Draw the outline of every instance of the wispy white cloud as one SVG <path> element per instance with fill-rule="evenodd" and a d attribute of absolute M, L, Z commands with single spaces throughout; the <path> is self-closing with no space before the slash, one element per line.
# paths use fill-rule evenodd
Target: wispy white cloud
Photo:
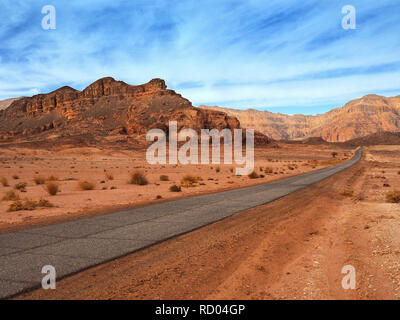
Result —
<path fill-rule="evenodd" d="M 217 104 L 234 107 L 257 107 L 262 108 L 291 107 L 294 111 L 311 113 L 317 110 L 317 106 L 337 106 L 350 99 L 368 93 L 400 93 L 399 63 L 400 41 L 398 34 L 400 23 L 400 3 L 393 1 L 351 0 L 357 11 L 357 30 L 345 30 L 341 29 L 342 7 L 347 1 L 286 0 L 214 1 L 176 1 L 156 0 L 116 1 L 96 0 L 84 1 L 72 0 L 36 1 L 6 0 L 1 3 L 0 19 L 0 99 L 18 95 L 30 95 L 35 91 L 46 92 L 62 85 L 70 85 L 80 89 L 100 77 L 111 76 L 133 84 L 146 82 L 155 77 L 165 78 L 168 86 L 180 92 L 195 104 Z M 47 4 L 53 4 L 57 11 L 57 30 L 41 30 L 41 7 Z"/>

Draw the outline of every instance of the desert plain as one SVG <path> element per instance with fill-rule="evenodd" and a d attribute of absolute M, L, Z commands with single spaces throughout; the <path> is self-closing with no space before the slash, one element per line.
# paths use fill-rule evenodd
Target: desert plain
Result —
<path fill-rule="evenodd" d="M 114 149 L 107 147 L 78 147 L 42 149 L 17 146 L 0 148 L 0 177 L 5 183 L 0 186 L 0 232 L 6 232 L 36 225 L 40 225 L 75 219 L 80 217 L 107 213 L 157 202 L 232 189 L 268 182 L 319 169 L 339 163 L 350 158 L 354 152 L 354 148 L 344 148 L 333 145 L 316 145 L 279 143 L 272 146 L 255 148 L 255 177 L 235 175 L 237 164 L 224 164 L 221 151 L 221 164 L 197 165 L 150 165 L 146 159 L 146 149 Z M 10 208 L 16 200 L 6 198 L 7 192 L 12 192 L 18 197 L 20 202 L 44 199 L 50 203 L 51 207 L 38 207 L 33 210 L 24 210 L 14 211 Z M 139 172 L 148 180 L 146 184 L 140 185 L 128 183 L 133 172 Z M 47 189 L 50 183 L 59 186 L 56 195 L 50 195 Z M 188 185 L 181 182 L 185 176 L 195 177 L 198 181 Z M 174 192 L 169 189 L 174 185 L 179 186 L 181 192 Z M 82 182 L 87 182 L 91 187 L 81 187 Z M 338 153 L 333 158 L 332 152 Z M 27 185 L 22 188 L 17 185 Z"/>
<path fill-rule="evenodd" d="M 273 202 L 238 214 L 200 229 L 163 242 L 146 249 L 89 269 L 59 281 L 54 292 L 38 290 L 16 297 L 26 299 L 400 299 L 400 293 L 400 239 L 398 231 L 400 226 L 400 206 L 388 200 L 387 193 L 400 188 L 400 146 L 372 146 L 364 148 L 364 158 L 352 167 L 323 181 Z M 307 163 L 305 155 L 329 159 L 330 149 L 306 146 L 290 146 L 292 153 Z M 343 276 L 341 271 L 344 265 L 353 265 L 356 271 L 356 290 L 343 290 L 341 283 Z M 272 158 L 289 153 L 283 148 L 275 150 L 268 149 L 265 154 Z M 208 168 L 203 168 L 212 177 L 220 177 L 218 182 L 229 181 Z M 240 178 L 244 185 L 255 182 Z M 282 157 L 280 167 L 289 160 Z M 222 183 L 213 188 L 229 187 Z M 301 170 L 311 170 L 307 165 Z M 268 163 L 260 161 L 260 165 Z"/>

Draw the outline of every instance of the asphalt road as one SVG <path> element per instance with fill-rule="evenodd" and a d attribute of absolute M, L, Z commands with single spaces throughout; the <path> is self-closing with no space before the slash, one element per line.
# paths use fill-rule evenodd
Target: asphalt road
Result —
<path fill-rule="evenodd" d="M 247 209 L 265 204 L 318 182 L 351 166 L 360 160 L 362 153 L 360 148 L 351 160 L 335 166 L 273 182 L 239 189 L 156 204 L 134 209 L 42 227 L 38 227 L 16 232 L 0 234 L 0 298 L 6 298 L 28 290 L 40 287 L 42 279 L 45 275 L 41 273 L 43 265 L 51 265 L 55 267 L 58 279 L 95 265 L 100 264 L 167 239 L 190 231 L 230 216 Z"/>

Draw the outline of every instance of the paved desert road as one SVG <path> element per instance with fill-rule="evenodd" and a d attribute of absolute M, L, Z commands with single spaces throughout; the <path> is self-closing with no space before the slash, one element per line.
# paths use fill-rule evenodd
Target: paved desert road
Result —
<path fill-rule="evenodd" d="M 343 170 L 355 164 L 361 159 L 363 150 L 359 149 L 351 160 L 332 167 L 269 183 L 228 191 L 167 202 L 129 210 L 42 227 L 36 227 L 22 231 L 0 234 L 0 298 L 6 298 L 30 289 L 40 287 L 42 278 L 42 266 L 51 265 L 55 267 L 58 279 L 92 266 L 97 265 L 167 239 L 222 219 L 244 210 L 265 204 L 318 182 Z"/>

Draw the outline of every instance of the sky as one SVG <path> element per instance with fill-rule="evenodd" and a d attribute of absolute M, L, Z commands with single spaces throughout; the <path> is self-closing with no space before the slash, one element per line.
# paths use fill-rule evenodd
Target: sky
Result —
<path fill-rule="evenodd" d="M 400 96 L 400 1 L 396 0 L 302 0 L 198 0 L 194 1 L 178 0 L 112 0 L 0 0 L 0 99 L 46 93 L 65 85 L 81 90 L 97 79 L 107 76 L 133 84 L 143 84 L 154 78 L 166 79 L 167 86 L 190 100 L 195 106 L 203 104 L 242 109 L 250 108 L 292 114 L 318 114 L 343 105 L 350 100 L 372 93 L 388 96 Z M 42 29 L 42 7 L 50 4 L 56 9 L 56 29 Z M 342 7 L 351 4 L 356 10 L 356 29 L 342 28 Z"/>

